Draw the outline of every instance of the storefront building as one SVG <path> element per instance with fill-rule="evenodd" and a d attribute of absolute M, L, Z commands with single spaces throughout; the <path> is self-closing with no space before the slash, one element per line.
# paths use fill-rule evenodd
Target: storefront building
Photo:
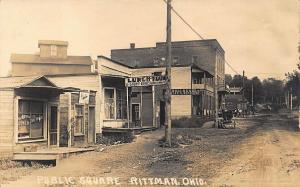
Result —
<path fill-rule="evenodd" d="M 25 146 L 32 144 L 45 148 L 53 146 L 57 146 L 59 138 L 59 131 L 58 127 L 59 121 L 59 97 L 64 91 L 63 89 L 57 86 L 46 78 L 42 76 L 40 77 L 14 77 L 0 78 L 0 103 L 1 107 L 0 122 L 0 157 L 12 156 L 15 151 L 23 151 Z"/>

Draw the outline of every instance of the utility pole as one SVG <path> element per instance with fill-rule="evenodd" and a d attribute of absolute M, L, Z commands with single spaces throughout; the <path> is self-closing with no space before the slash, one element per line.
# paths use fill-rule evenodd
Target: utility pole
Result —
<path fill-rule="evenodd" d="M 171 0 L 167 0 L 167 27 L 166 32 L 167 30 L 166 42 L 167 46 L 166 51 L 167 55 L 166 62 L 166 70 L 167 80 L 166 99 L 166 113 L 167 118 L 166 122 L 167 122 L 165 137 L 165 138 L 171 148 L 171 93 L 171 65 L 172 61 L 171 52 L 171 8 L 172 10 L 171 4 Z"/>
<path fill-rule="evenodd" d="M 253 80 L 252 82 L 252 108 L 254 105 L 254 97 L 253 99 L 254 95 L 254 91 Z"/>
<path fill-rule="evenodd" d="M 243 112 L 243 117 L 245 117 L 245 99 L 244 101 L 245 95 L 245 72 L 243 69 L 242 85 L 243 83 L 243 90 L 242 94 L 243 96 L 242 103 L 243 101 L 242 105 L 243 107 L 242 106 L 243 109 L 242 114 Z"/>
<path fill-rule="evenodd" d="M 293 95 L 292 91 L 293 91 L 291 87 L 290 100 L 290 108 L 292 113 L 293 103 Z"/>

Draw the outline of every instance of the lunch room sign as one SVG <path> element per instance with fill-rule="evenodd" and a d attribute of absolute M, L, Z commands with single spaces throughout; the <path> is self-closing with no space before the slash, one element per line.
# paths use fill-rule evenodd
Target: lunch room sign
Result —
<path fill-rule="evenodd" d="M 159 85 L 166 84 L 167 80 L 167 76 L 143 76 L 141 77 L 133 77 L 125 79 L 125 86 L 128 87 L 142 86 L 146 86 Z"/>

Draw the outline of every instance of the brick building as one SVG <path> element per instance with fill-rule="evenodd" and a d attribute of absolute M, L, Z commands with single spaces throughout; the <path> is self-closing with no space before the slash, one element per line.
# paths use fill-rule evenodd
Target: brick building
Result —
<path fill-rule="evenodd" d="M 225 52 L 224 50 L 216 39 L 211 39 L 207 40 L 178 41 L 172 42 L 172 66 L 174 67 L 195 65 L 204 71 L 216 78 L 216 82 L 210 85 L 216 89 L 218 94 L 214 95 L 215 91 L 213 91 L 213 98 L 217 98 L 218 108 L 224 104 L 224 96 L 226 91 L 225 80 Z M 112 59 L 135 68 L 147 68 L 164 67 L 166 62 L 166 42 L 158 42 L 155 47 L 140 48 L 136 48 L 134 43 L 130 43 L 130 48 L 126 49 L 111 49 L 111 57 Z M 189 82 L 191 80 L 196 79 L 190 76 L 185 81 Z M 200 74 L 196 75 L 194 72 L 194 76 L 201 76 L 198 78 L 202 79 L 204 74 Z M 216 83 L 216 87 L 212 86 Z"/>

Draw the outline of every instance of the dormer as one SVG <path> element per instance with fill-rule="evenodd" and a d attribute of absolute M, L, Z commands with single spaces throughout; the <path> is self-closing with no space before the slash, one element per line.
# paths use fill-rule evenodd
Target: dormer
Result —
<path fill-rule="evenodd" d="M 45 40 L 44 40 L 39 40 L 38 42 L 38 46 L 40 49 L 40 57 L 43 58 L 53 58 L 66 59 L 67 57 L 67 52 L 68 42 L 66 41 Z"/>

